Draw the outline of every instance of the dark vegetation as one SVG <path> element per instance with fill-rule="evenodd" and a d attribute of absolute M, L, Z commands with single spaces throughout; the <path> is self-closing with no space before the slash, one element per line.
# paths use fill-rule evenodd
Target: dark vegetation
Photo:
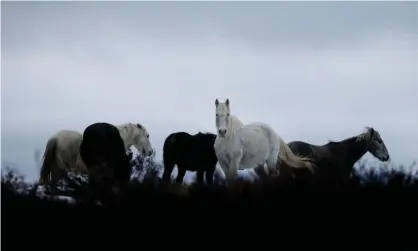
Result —
<path fill-rule="evenodd" d="M 364 166 L 358 168 L 348 184 L 338 189 L 324 186 L 313 186 L 302 180 L 287 182 L 283 180 L 272 179 L 256 184 L 240 181 L 228 190 L 221 185 L 203 186 L 192 185 L 188 188 L 176 185 L 164 188 L 160 187 L 158 173 L 162 167 L 150 157 L 144 158 L 139 156 L 133 159 L 131 154 L 131 163 L 134 167 L 130 187 L 118 206 L 105 208 L 95 205 L 83 203 L 83 198 L 87 192 L 87 178 L 71 174 L 59 187 L 45 189 L 44 194 L 51 194 L 69 196 L 76 199 L 77 203 L 37 195 L 36 185 L 23 182 L 23 177 L 12 170 L 2 173 L 2 235 L 16 233 L 13 229 L 17 227 L 20 236 L 36 236 L 42 238 L 56 234 L 77 238 L 81 231 L 104 231 L 125 232 L 134 231 L 137 236 L 158 234 L 150 229 L 161 229 L 157 233 L 182 235 L 183 228 L 187 228 L 188 235 L 193 235 L 193 228 L 203 228 L 214 234 L 214 240 L 216 235 L 236 235 L 238 239 L 246 236 L 248 231 L 255 231 L 255 236 L 264 235 L 262 231 L 279 236 L 282 230 L 295 238 L 302 235 L 322 235 L 321 243 L 304 243 L 311 247 L 315 245 L 324 245 L 333 246 L 334 241 L 340 240 L 339 245 L 345 246 L 357 240 L 357 247 L 371 244 L 373 248 L 394 245 L 392 250 L 411 250 L 417 246 L 418 190 L 418 175 L 405 168 L 390 169 L 386 166 L 368 169 Z M 2 236 L 2 242 L 11 242 L 11 239 Z M 331 237 L 327 232 L 331 232 L 337 236 Z M 246 225 L 242 230 L 239 225 Z"/>

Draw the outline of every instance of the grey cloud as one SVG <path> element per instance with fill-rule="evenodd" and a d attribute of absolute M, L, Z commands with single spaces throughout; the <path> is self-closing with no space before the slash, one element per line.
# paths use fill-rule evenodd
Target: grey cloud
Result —
<path fill-rule="evenodd" d="M 262 121 L 271 124 L 286 141 L 298 139 L 320 144 L 330 140 L 339 140 L 360 133 L 364 126 L 373 126 L 380 131 L 395 161 L 408 163 L 415 159 L 418 122 L 416 118 L 418 74 L 415 69 L 418 64 L 418 44 L 415 11 L 416 3 L 388 2 L 373 3 L 357 2 L 292 2 L 237 3 L 219 2 L 123 2 L 2 2 L 2 163 L 17 162 L 28 175 L 35 178 L 38 172 L 33 165 L 33 150 L 43 150 L 47 138 L 60 129 L 73 129 L 81 131 L 89 124 L 99 121 L 106 121 L 116 124 L 131 122 L 142 123 L 148 128 L 160 159 L 163 140 L 173 131 L 214 131 L 214 99 L 230 98 L 233 111 L 245 122 Z"/>
<path fill-rule="evenodd" d="M 14 22 L 5 26 L 2 31 L 5 36 L 16 35 L 16 26 L 27 31 L 17 36 L 13 42 L 6 39 L 5 46 L 11 46 L 31 42 L 36 42 L 37 33 L 41 30 L 61 30 L 60 36 L 66 40 L 71 41 L 74 35 L 84 35 L 83 40 L 95 35 L 95 28 L 115 27 L 158 37 L 162 39 L 179 39 L 184 36 L 205 37 L 214 34 L 253 43 L 264 45 L 290 42 L 318 47 L 322 47 L 336 40 L 352 40 L 361 35 L 367 35 L 371 32 L 378 32 L 384 30 L 400 30 L 406 33 L 418 33 L 418 4 L 414 2 L 122 2 L 39 2 L 23 3 L 8 2 L 2 3 L 3 9 L 3 22 Z"/>

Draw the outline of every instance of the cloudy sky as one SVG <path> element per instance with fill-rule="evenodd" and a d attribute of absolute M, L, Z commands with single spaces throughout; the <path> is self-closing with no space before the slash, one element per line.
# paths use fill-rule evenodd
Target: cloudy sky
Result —
<path fill-rule="evenodd" d="M 418 154 L 418 71 L 418 3 L 412 2 L 152 2 L 1 2 L 1 73 L 2 89 L 1 145 L 2 168 L 12 164 L 30 179 L 37 179 L 39 171 L 34 160 L 34 150 L 43 151 L 48 137 L 62 129 L 82 130 L 91 123 L 102 121 L 118 124 L 130 122 L 140 123 L 148 128 L 159 160 L 164 139 L 172 132 L 183 131 L 194 133 L 201 131 L 215 132 L 214 98 L 230 99 L 232 112 L 244 122 L 263 121 L 273 126 L 285 141 L 302 140 L 316 144 L 323 144 L 330 140 L 340 140 L 361 133 L 365 126 L 373 126 L 380 132 L 391 154 L 393 162 L 410 164 Z"/>

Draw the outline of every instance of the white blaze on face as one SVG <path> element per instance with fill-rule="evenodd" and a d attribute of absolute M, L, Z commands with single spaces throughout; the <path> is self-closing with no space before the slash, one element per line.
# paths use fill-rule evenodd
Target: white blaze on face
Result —
<path fill-rule="evenodd" d="M 225 103 L 220 103 L 217 98 L 215 101 L 216 111 L 216 124 L 217 132 L 218 136 L 223 137 L 225 137 L 230 121 L 230 112 L 229 101 L 227 98 Z"/>

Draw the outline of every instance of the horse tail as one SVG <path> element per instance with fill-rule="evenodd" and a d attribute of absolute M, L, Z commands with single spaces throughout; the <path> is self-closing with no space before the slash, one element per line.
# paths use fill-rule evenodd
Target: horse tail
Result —
<path fill-rule="evenodd" d="M 279 156 L 278 156 L 280 160 L 290 167 L 297 168 L 306 168 L 313 172 L 314 170 L 315 165 L 312 163 L 313 159 L 309 157 L 305 157 L 299 156 L 293 153 L 289 146 L 285 143 L 281 137 L 277 137 L 279 138 L 280 146 Z"/>
<path fill-rule="evenodd" d="M 51 171 L 56 167 L 57 163 L 56 151 L 57 149 L 57 140 L 54 136 L 53 138 L 49 139 L 45 148 L 45 150 L 43 156 L 43 162 L 41 167 L 39 183 L 40 185 L 44 185 L 50 181 L 49 175 L 50 176 Z"/>

